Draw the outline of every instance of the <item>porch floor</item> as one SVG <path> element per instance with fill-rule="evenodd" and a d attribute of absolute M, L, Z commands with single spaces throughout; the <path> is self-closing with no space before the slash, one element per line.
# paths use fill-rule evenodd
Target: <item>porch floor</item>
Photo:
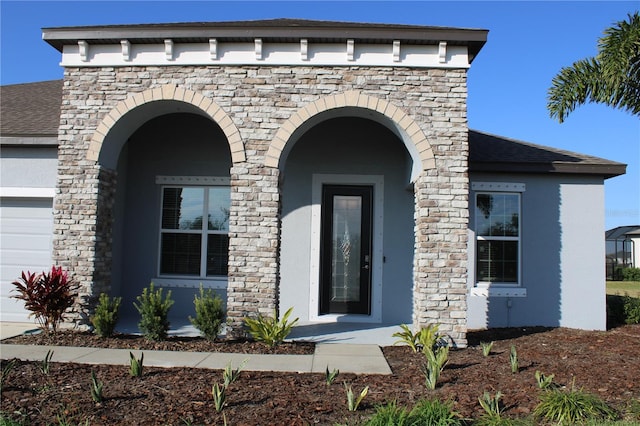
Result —
<path fill-rule="evenodd" d="M 294 340 L 309 341 L 320 343 L 365 344 L 373 344 L 381 346 L 391 346 L 398 339 L 391 336 L 394 332 L 399 331 L 399 325 L 344 323 L 301 323 L 294 327 L 287 340 Z M 179 336 L 200 336 L 199 332 L 186 318 L 170 318 L 171 327 L 168 335 Z M 132 317 L 126 317 L 120 319 L 117 331 L 129 334 L 141 334 L 137 324 L 140 319 Z"/>

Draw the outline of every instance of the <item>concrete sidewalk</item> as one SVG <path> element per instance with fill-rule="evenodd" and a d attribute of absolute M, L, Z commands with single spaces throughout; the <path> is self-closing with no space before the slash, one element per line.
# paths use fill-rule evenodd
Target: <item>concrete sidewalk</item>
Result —
<path fill-rule="evenodd" d="M 393 374 L 378 345 L 341 344 L 317 344 L 314 355 L 271 355 L 204 352 L 189 352 L 91 348 L 81 347 L 47 346 L 0 344 L 0 358 L 5 359 L 15 358 L 31 361 L 42 361 L 49 350 L 53 351 L 51 362 L 70 362 L 92 364 L 129 365 L 130 351 L 138 358 L 144 352 L 144 366 L 163 367 L 187 367 L 209 369 L 223 369 L 230 363 L 236 368 L 246 360 L 243 370 L 252 371 L 275 371 L 305 373 L 324 373 L 327 368 L 331 371 L 336 368 L 342 373 L 371 374 Z"/>
<path fill-rule="evenodd" d="M 154 351 L 149 350 L 109 349 L 81 347 L 23 345 L 4 344 L 0 341 L 0 358 L 5 359 L 15 358 L 31 361 L 42 361 L 49 350 L 53 351 L 52 362 L 70 362 L 92 364 L 129 365 L 130 351 L 138 358 L 144 352 L 144 365 L 156 367 L 187 367 L 209 369 L 224 369 L 230 362 L 235 368 L 246 360 L 243 370 L 254 371 L 275 371 L 309 373 L 324 373 L 327 367 L 330 371 L 336 369 L 343 373 L 392 375 L 391 370 L 379 346 L 370 344 L 316 343 L 314 355 L 272 355 L 205 352 Z M 33 323 L 14 323 L 0 322 L 0 339 L 6 339 L 38 329 Z"/>

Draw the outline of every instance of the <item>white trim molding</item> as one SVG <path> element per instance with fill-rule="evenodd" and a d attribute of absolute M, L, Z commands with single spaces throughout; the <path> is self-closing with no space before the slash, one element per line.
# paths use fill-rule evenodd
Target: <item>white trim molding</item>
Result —
<path fill-rule="evenodd" d="M 53 198 L 55 195 L 55 188 L 31 187 L 0 187 L 0 197 L 23 198 Z"/>
<path fill-rule="evenodd" d="M 471 189 L 474 191 L 499 192 L 526 192 L 526 184 L 522 183 L 502 182 L 471 182 Z"/>
<path fill-rule="evenodd" d="M 382 293 L 383 271 L 383 235 L 384 175 L 352 175 L 330 174 L 313 174 L 312 179 L 311 237 L 310 293 L 309 304 L 309 320 L 313 322 L 382 323 Z M 371 311 L 371 315 L 339 314 L 319 315 L 320 267 L 320 247 L 322 188 L 323 184 L 348 185 L 372 185 L 374 193 L 373 200 L 372 248 Z"/>
<path fill-rule="evenodd" d="M 430 45 L 412 45 L 398 41 L 383 44 L 363 43 L 350 39 L 345 43 L 312 43 L 307 39 L 301 39 L 294 42 L 268 42 L 257 37 L 252 43 L 244 42 L 223 42 L 213 38 L 206 42 L 188 43 L 179 43 L 167 38 L 163 44 L 143 44 L 124 40 L 111 44 L 91 44 L 83 40 L 74 45 L 63 46 L 61 66 L 65 67 L 137 66 L 190 65 L 253 65 L 362 66 L 403 66 L 423 68 L 461 68 L 465 69 L 470 67 L 468 47 L 447 45 L 446 42 Z"/>
<path fill-rule="evenodd" d="M 161 185 L 183 185 L 187 186 L 191 185 L 220 186 L 230 186 L 230 177 L 195 176 L 167 176 L 157 175 L 155 183 Z"/>
<path fill-rule="evenodd" d="M 478 297 L 527 297 L 527 289 L 523 287 L 495 286 L 480 286 L 471 288 L 470 295 Z"/>
<path fill-rule="evenodd" d="M 153 278 L 152 281 L 156 287 L 171 288 L 187 288 L 191 289 L 193 288 L 197 289 L 201 286 L 205 289 L 213 289 L 226 290 L 228 281 L 227 277 L 218 277 L 196 278 L 193 279 L 181 277 L 162 276 Z"/>

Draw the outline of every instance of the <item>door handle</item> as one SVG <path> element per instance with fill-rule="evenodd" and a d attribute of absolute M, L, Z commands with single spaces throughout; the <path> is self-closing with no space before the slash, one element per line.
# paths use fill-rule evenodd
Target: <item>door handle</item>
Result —
<path fill-rule="evenodd" d="M 370 257 L 369 255 L 365 255 L 364 258 L 364 260 L 362 268 L 365 269 L 369 269 Z"/>

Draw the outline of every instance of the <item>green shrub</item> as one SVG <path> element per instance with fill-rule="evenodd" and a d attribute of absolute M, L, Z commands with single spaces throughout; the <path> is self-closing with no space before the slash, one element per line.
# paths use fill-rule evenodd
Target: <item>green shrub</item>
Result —
<path fill-rule="evenodd" d="M 636 268 L 629 267 L 621 269 L 623 281 L 640 281 L 640 268 Z"/>
<path fill-rule="evenodd" d="M 453 411 L 453 403 L 449 402 L 446 403 L 436 399 L 420 401 L 409 414 L 410 420 L 410 425 L 434 425 L 438 426 L 453 425 L 462 425 L 462 421 L 460 418 L 459 414 Z"/>
<path fill-rule="evenodd" d="M 76 297 L 74 291 L 79 287 L 68 278 L 68 274 L 59 267 L 52 266 L 50 273 L 43 272 L 39 274 L 22 272 L 21 278 L 12 283 L 19 294 L 11 297 L 25 301 L 25 309 L 31 311 L 30 316 L 34 316 L 40 327 L 45 331 L 56 332 L 66 310 L 72 306 Z"/>
<path fill-rule="evenodd" d="M 622 297 L 623 305 L 623 310 L 625 323 L 630 324 L 640 324 L 640 298 L 631 297 L 631 296 L 626 295 Z"/>
<path fill-rule="evenodd" d="M 367 426 L 409 426 L 410 424 L 409 414 L 406 409 L 397 406 L 397 401 L 392 401 L 385 405 L 377 406 L 375 413 L 365 424 Z"/>
<path fill-rule="evenodd" d="M 288 323 L 288 319 L 292 312 L 293 308 L 292 306 L 285 313 L 281 321 L 277 321 L 277 314 L 275 310 L 273 317 L 267 317 L 260 315 L 256 318 L 245 318 L 244 321 L 250 335 L 257 341 L 265 343 L 270 347 L 273 347 L 283 342 L 286 337 L 290 334 L 292 328 L 299 319 L 300 318 L 295 318 L 292 322 Z"/>
<path fill-rule="evenodd" d="M 194 296 L 194 302 L 196 315 L 195 318 L 189 317 L 190 322 L 203 334 L 206 339 L 214 341 L 220 333 L 225 320 L 226 313 L 224 307 L 224 303 L 221 297 L 208 288 L 205 292 L 201 284 L 199 291 L 199 295 Z"/>
<path fill-rule="evenodd" d="M 534 416 L 545 421 L 552 422 L 562 425 L 570 425 L 594 420 L 614 420 L 617 416 L 616 412 L 603 401 L 595 396 L 576 389 L 568 390 L 554 389 L 545 391 L 540 394 L 540 402 L 534 410 Z"/>
<path fill-rule="evenodd" d="M 137 297 L 139 304 L 134 303 L 134 307 L 137 309 L 141 316 L 141 320 L 138 325 L 144 336 L 150 340 L 157 341 L 166 339 L 170 325 L 168 318 L 168 312 L 174 302 L 171 298 L 171 290 L 167 292 L 166 299 L 162 295 L 162 288 L 155 290 L 153 282 L 149 287 L 144 289 L 142 295 Z"/>
<path fill-rule="evenodd" d="M 94 314 L 90 320 L 97 334 L 101 337 L 108 337 L 112 336 L 118 321 L 119 310 L 121 302 L 121 297 L 115 297 L 112 299 L 105 293 L 101 293 Z"/>
<path fill-rule="evenodd" d="M 368 426 L 420 426 L 424 425 L 437 426 L 455 426 L 462 425 L 463 422 L 458 413 L 453 411 L 451 402 L 445 403 L 436 399 L 419 401 L 413 409 L 409 412 L 404 408 L 398 407 L 395 401 L 391 402 L 386 405 L 376 407 L 376 414 L 365 423 Z"/>

